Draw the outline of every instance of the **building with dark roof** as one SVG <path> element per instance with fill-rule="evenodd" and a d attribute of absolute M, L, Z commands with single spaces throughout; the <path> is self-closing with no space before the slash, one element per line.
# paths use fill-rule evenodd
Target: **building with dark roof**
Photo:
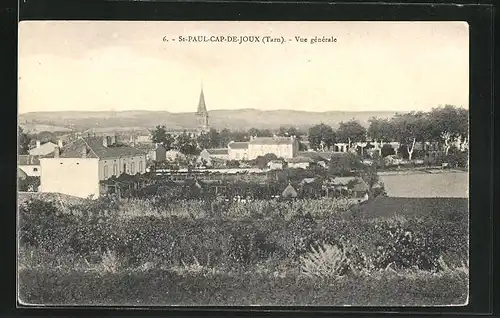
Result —
<path fill-rule="evenodd" d="M 100 182 L 107 179 L 125 174 L 131 175 L 142 174 L 146 172 L 146 152 L 141 150 L 118 143 L 116 136 L 105 136 L 101 137 L 81 137 L 61 148 L 57 148 L 51 157 L 40 159 L 41 175 L 41 180 L 40 192 L 56 192 L 81 197 L 90 197 L 95 198 L 100 195 Z"/>

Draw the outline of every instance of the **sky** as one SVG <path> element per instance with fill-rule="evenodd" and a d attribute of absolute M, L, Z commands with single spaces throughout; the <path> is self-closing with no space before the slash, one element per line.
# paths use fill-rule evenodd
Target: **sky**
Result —
<path fill-rule="evenodd" d="M 195 112 L 202 85 L 208 110 L 253 108 L 263 110 L 283 109 L 309 111 L 425 111 L 441 105 L 450 104 L 468 108 L 469 90 L 469 34 L 466 22 L 193 22 L 89 21 L 26 21 L 19 24 L 19 113 L 46 111 L 113 111 L 142 110 L 180 112 Z M 261 42 L 245 43 L 209 42 L 197 43 L 179 42 L 179 36 L 260 36 Z M 286 43 L 262 43 L 262 36 L 283 37 Z M 315 37 L 336 38 L 336 42 L 309 43 Z M 295 41 L 296 36 L 309 40 L 304 43 Z"/>

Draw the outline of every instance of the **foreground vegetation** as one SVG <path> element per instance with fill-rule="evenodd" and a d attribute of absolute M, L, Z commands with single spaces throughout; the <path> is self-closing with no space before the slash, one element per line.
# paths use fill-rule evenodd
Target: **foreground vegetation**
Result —
<path fill-rule="evenodd" d="M 20 232 L 19 279 L 21 300 L 26 303 L 174 305 L 437 305 L 465 303 L 467 297 L 468 279 L 467 257 L 468 251 L 467 209 L 461 206 L 464 202 L 450 200 L 449 209 L 435 214 L 405 216 L 404 212 L 390 216 L 364 215 L 363 209 L 346 201 L 334 200 L 262 201 L 246 202 L 196 201 L 168 202 L 164 200 L 132 200 L 108 201 L 104 199 L 86 205 L 72 205 L 35 199 L 24 202 L 20 208 Z"/>

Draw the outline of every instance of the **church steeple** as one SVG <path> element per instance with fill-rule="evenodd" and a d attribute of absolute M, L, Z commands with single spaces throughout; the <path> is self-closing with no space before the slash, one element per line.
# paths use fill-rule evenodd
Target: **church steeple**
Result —
<path fill-rule="evenodd" d="M 202 114 L 207 113 L 207 112 L 204 95 L 203 88 L 202 86 L 200 95 L 199 99 L 199 101 L 198 105 L 197 114 Z"/>
<path fill-rule="evenodd" d="M 206 132 L 209 131 L 208 112 L 207 110 L 204 95 L 203 86 L 202 84 L 199 100 L 198 106 L 196 114 L 197 119 L 198 127 L 202 132 Z"/>

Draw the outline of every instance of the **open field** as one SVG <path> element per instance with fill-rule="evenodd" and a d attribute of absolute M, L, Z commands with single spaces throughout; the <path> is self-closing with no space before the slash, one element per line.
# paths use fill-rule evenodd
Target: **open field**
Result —
<path fill-rule="evenodd" d="M 181 274 L 170 271 L 158 270 L 139 272 L 105 273 L 79 272 L 66 273 L 59 271 L 33 270 L 20 272 L 21 290 L 21 299 L 33 303 L 42 303 L 46 305 L 70 304 L 75 305 L 114 305 L 135 306 L 139 305 L 158 306 L 249 306 L 253 305 L 268 306 L 418 306 L 424 304 L 428 306 L 453 305 L 464 305 L 467 298 L 467 273 L 459 271 L 445 275 L 423 273 L 399 275 L 390 272 L 375 274 L 371 276 L 351 278 L 347 277 L 334 279 L 310 279 L 298 276 L 278 277 L 264 273 L 245 273 L 236 275 L 197 273 Z"/>
<path fill-rule="evenodd" d="M 404 174 L 388 174 L 380 176 L 381 181 L 384 183 L 387 194 L 391 197 L 418 197 L 422 198 L 429 197 L 436 197 L 445 198 L 449 197 L 458 198 L 468 198 L 468 187 L 469 185 L 467 172 L 457 172 L 428 173 L 424 172 L 417 172 Z"/>

